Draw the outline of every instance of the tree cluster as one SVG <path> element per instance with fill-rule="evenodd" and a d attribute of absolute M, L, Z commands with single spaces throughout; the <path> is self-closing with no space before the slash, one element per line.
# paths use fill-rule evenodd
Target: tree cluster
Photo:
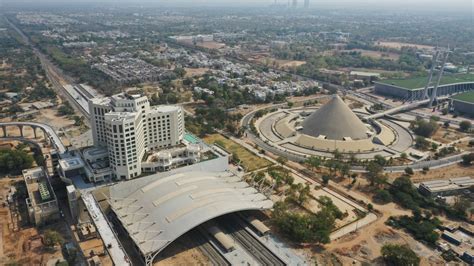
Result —
<path fill-rule="evenodd" d="M 12 173 L 16 174 L 19 173 L 24 169 L 30 168 L 33 164 L 34 158 L 24 151 L 20 150 L 16 150 L 0 149 L 0 173 Z"/>

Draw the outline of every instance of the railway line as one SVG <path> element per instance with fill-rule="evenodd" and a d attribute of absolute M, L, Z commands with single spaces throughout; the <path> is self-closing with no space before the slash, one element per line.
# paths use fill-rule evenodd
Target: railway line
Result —
<path fill-rule="evenodd" d="M 258 261 L 262 265 L 272 265 L 270 266 L 279 265 L 283 266 L 287 264 L 284 262 L 266 247 L 262 243 L 243 228 L 238 221 L 242 218 L 235 215 L 228 215 L 230 216 L 222 217 L 218 220 L 221 227 L 226 229 L 228 234 L 230 235 Z"/>
<path fill-rule="evenodd" d="M 202 228 L 198 228 L 198 229 L 193 230 L 190 235 L 190 237 L 197 245 L 200 251 L 208 257 L 212 265 L 217 266 L 229 266 L 231 265 L 219 252 L 209 241 L 205 236 Z"/>
<path fill-rule="evenodd" d="M 72 78 L 68 77 L 61 72 L 51 61 L 32 44 L 27 36 L 14 24 L 7 18 L 6 19 L 9 24 L 22 38 L 24 42 L 32 47 L 33 51 L 39 59 L 48 79 L 51 83 L 54 89 L 63 99 L 67 100 L 76 111 L 80 113 L 86 118 L 85 123 L 88 124 L 90 116 L 89 110 L 79 103 L 77 99 L 68 91 L 65 88 L 64 84 L 72 83 Z M 77 89 L 78 86 L 74 84 L 70 84 L 74 89 L 83 99 L 85 102 L 89 99 L 86 95 L 93 96 L 83 88 Z"/>

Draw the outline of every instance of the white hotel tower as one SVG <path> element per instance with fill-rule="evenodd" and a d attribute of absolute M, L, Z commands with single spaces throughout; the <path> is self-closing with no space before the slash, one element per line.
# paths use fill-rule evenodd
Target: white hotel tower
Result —
<path fill-rule="evenodd" d="M 91 116 L 91 123 L 93 135 L 94 145 L 108 148 L 110 166 L 116 178 L 125 179 L 131 179 L 139 176 L 142 172 L 141 164 L 146 152 L 174 146 L 180 144 L 184 135 L 184 116 L 181 107 L 177 106 L 161 106 L 151 107 L 147 97 L 139 95 L 130 95 L 126 93 L 121 93 L 110 97 L 102 98 L 94 98 L 89 103 L 89 109 Z"/>

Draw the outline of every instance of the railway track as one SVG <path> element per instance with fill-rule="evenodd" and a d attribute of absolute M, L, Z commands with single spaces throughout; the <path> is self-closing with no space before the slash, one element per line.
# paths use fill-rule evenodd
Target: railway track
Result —
<path fill-rule="evenodd" d="M 287 264 L 285 263 L 253 236 L 242 227 L 237 220 L 241 218 L 234 215 L 221 218 L 219 224 L 228 231 L 228 232 L 241 246 L 247 250 L 249 254 L 255 258 L 261 265 L 267 265 L 272 266 L 279 265 L 283 266 Z"/>
<path fill-rule="evenodd" d="M 89 125 L 89 117 L 88 110 L 85 110 L 65 89 L 62 83 L 62 81 L 70 82 L 70 79 L 64 75 L 47 59 L 45 55 L 40 52 L 30 41 L 28 37 L 15 25 L 7 19 L 6 19 L 9 24 L 22 38 L 26 44 L 32 47 L 33 51 L 39 59 L 48 79 L 51 83 L 53 85 L 53 89 L 64 99 L 68 101 L 76 111 L 80 112 L 83 116 L 87 118 L 84 122 Z M 91 95 L 81 87 L 82 93 L 77 88 L 76 91 L 80 93 L 87 95 Z"/>
<path fill-rule="evenodd" d="M 197 245 L 200 251 L 204 254 L 209 258 L 211 264 L 215 266 L 230 266 L 231 264 L 218 252 L 214 246 L 209 243 L 209 241 L 199 229 L 196 229 L 191 232 L 190 237 Z"/>

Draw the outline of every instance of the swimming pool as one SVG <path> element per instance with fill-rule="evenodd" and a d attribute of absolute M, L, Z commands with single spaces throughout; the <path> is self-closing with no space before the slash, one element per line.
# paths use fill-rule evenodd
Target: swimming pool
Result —
<path fill-rule="evenodd" d="M 190 133 L 185 133 L 184 137 L 184 141 L 185 140 L 188 142 L 192 144 L 197 144 L 201 143 L 201 140 L 192 134 Z"/>

